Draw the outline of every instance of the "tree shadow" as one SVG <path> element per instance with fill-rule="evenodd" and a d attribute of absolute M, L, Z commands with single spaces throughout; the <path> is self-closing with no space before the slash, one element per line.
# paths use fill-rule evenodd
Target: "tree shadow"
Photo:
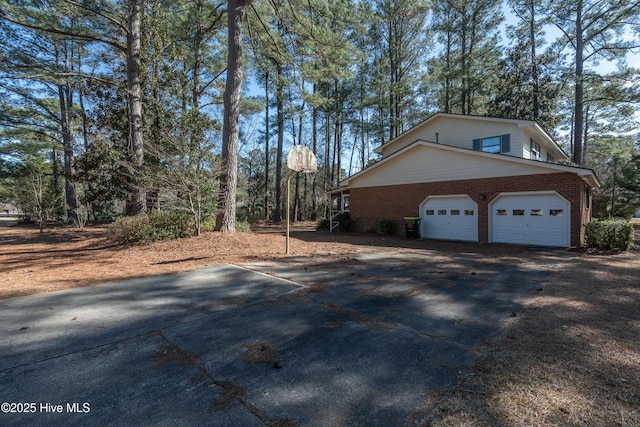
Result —
<path fill-rule="evenodd" d="M 523 313 L 509 323 L 492 342 L 477 349 L 478 366 L 474 376 L 452 388 L 436 394 L 423 413 L 424 425 L 455 425 L 468 424 L 489 426 L 546 425 L 640 425 L 640 345 L 637 339 L 640 329 L 640 286 L 638 257 L 631 252 L 615 256 L 574 256 L 554 260 L 553 274 L 544 289 L 528 302 Z"/>
<path fill-rule="evenodd" d="M 288 420 L 299 425 L 405 425 L 425 403 L 425 394 L 456 382 L 474 363 L 469 352 L 478 342 L 489 338 L 519 306 L 519 300 L 545 277 L 540 272 L 509 262 L 486 267 L 483 256 L 466 253 L 462 272 L 458 256 L 450 256 L 451 263 L 426 261 L 420 265 L 400 260 L 388 265 L 383 258 L 343 261 L 315 256 L 287 259 L 260 270 L 260 274 L 226 265 L 189 274 L 160 276 L 1 302 L 3 337 L 0 347 L 4 355 L 0 375 L 7 398 L 50 401 L 91 398 L 93 423 L 110 420 L 116 410 L 125 421 L 188 420 L 190 424 L 251 425 L 258 414 L 267 414 L 269 420 Z M 280 367 L 247 363 L 242 349 L 255 343 L 267 343 L 279 354 Z M 147 357 L 170 348 L 199 362 L 194 365 L 154 365 Z M 226 391 L 220 384 L 233 384 L 247 392 L 241 396 L 244 403 L 210 414 Z M 278 280 L 263 273 L 276 274 L 311 286 L 304 295 L 294 282 Z M 55 415 L 37 414 L 46 422 L 65 420 Z M 41 378 L 56 382 L 56 388 L 48 387 Z M 123 411 L 128 404 L 136 408 L 134 412 Z M 29 421 L 25 415 L 15 421 Z"/>

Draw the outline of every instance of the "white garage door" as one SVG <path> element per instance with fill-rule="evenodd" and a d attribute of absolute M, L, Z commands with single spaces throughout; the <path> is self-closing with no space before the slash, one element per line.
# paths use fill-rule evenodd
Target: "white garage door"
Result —
<path fill-rule="evenodd" d="M 430 197 L 421 204 L 421 237 L 428 238 L 450 240 L 473 241 L 478 241 L 478 219 L 477 204 L 467 196 L 449 196 L 445 197 Z"/>
<path fill-rule="evenodd" d="M 490 204 L 490 233 L 492 242 L 523 244 L 564 247 L 570 246 L 570 202 L 555 193 L 535 194 L 500 195 L 495 201 Z"/>

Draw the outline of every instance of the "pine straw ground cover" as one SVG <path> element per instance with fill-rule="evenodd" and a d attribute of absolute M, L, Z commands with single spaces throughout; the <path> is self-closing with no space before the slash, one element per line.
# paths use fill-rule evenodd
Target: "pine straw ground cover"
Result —
<path fill-rule="evenodd" d="M 308 259 L 310 265 L 319 258 L 345 263 L 362 250 L 437 251 L 440 262 L 456 263 L 456 254 L 471 252 L 482 254 L 490 264 L 509 259 L 523 260 L 551 273 L 543 288 L 525 302 L 524 309 L 506 322 L 498 334 L 476 348 L 477 366 L 452 387 L 430 396 L 429 404 L 417 417 L 427 426 L 546 426 L 551 425 L 600 426 L 640 426 L 640 251 L 633 250 L 622 253 L 597 253 L 581 250 L 561 252 L 561 256 L 512 246 L 452 244 L 444 242 L 416 241 L 373 235 L 311 233 L 313 225 L 304 224 L 293 227 L 291 250 L 297 261 Z M 0 227 L 0 299 L 87 285 L 113 280 L 190 270 L 224 262 L 242 263 L 260 260 L 286 259 L 282 228 L 265 226 L 257 232 L 228 234 L 207 233 L 200 237 L 137 247 L 114 247 L 104 239 L 104 229 L 90 227 L 81 232 L 70 228 L 49 228 L 42 235 L 35 229 L 20 227 Z M 255 357 L 256 347 L 241 348 L 247 357 Z M 354 274 L 349 280 L 368 280 Z M 257 356 L 267 354 L 261 345 Z"/>
<path fill-rule="evenodd" d="M 495 339 L 475 349 L 478 365 L 470 377 L 448 390 L 443 390 L 434 396 L 429 407 L 425 408 L 423 418 L 428 426 L 640 426 L 640 253 L 632 252 L 623 254 L 589 256 L 573 254 L 556 266 L 554 274 L 543 290 L 526 302 L 524 310 L 508 322 Z"/>

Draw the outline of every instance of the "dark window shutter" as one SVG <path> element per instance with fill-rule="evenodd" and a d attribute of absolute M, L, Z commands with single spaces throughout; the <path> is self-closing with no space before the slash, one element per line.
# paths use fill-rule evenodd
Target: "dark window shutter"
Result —
<path fill-rule="evenodd" d="M 480 151 L 481 147 L 481 139 L 474 139 L 473 142 L 473 149 L 477 151 Z"/>
<path fill-rule="evenodd" d="M 501 148 L 501 152 L 506 153 L 510 152 L 510 134 L 504 134 L 506 135 L 502 135 L 501 140 L 502 145 Z"/>

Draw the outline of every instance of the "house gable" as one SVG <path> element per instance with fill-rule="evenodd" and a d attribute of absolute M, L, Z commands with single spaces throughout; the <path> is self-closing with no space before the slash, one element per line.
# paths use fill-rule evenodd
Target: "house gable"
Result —
<path fill-rule="evenodd" d="M 392 220 L 402 225 L 402 218 L 419 215 L 421 222 L 421 234 L 428 238 L 488 241 L 556 246 L 579 245 L 584 241 L 584 225 L 591 220 L 591 189 L 600 185 L 592 170 L 545 161 L 548 153 L 557 161 L 567 158 L 550 136 L 536 122 L 438 114 L 376 150 L 383 157 L 379 162 L 340 182 L 339 194 L 344 197 L 348 193 L 351 217 L 359 230 L 373 229 L 381 220 Z M 537 154 L 533 160 L 530 156 L 533 148 Z M 426 204 L 423 200 L 436 200 Z"/>
<path fill-rule="evenodd" d="M 484 153 L 467 149 L 463 149 L 422 141 L 417 141 L 399 152 L 389 156 L 371 167 L 349 178 L 343 182 L 351 188 L 374 187 L 389 185 L 394 185 L 462 180 L 543 174 L 567 172 L 567 167 L 519 159 L 508 156 Z M 581 168 L 576 171 L 586 171 Z"/>
<path fill-rule="evenodd" d="M 375 151 L 385 158 L 407 147 L 415 140 L 421 140 L 435 142 L 440 144 L 470 149 L 474 149 L 474 140 L 509 135 L 510 144 L 507 150 L 502 150 L 503 154 L 530 159 L 530 144 L 531 138 L 541 145 L 542 153 L 540 160 L 547 160 L 547 152 L 555 161 L 562 160 L 569 160 L 567 156 L 546 132 L 535 121 L 493 118 L 477 116 L 468 116 L 438 113 L 398 137 L 379 147 Z"/>

